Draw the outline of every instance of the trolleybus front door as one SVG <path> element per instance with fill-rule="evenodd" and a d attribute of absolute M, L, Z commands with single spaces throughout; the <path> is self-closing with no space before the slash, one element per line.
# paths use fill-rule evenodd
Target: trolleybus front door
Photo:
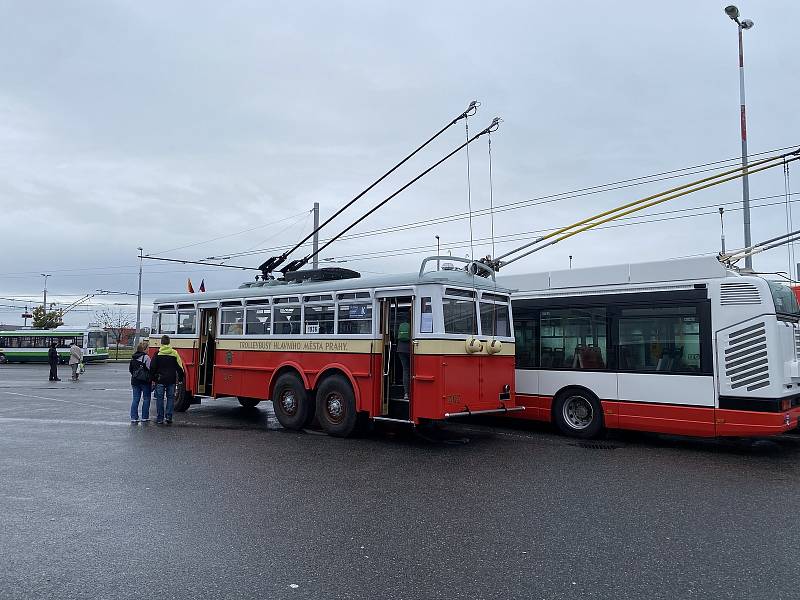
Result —
<path fill-rule="evenodd" d="M 413 322 L 413 296 L 405 296 L 381 299 L 381 329 L 383 336 L 383 356 L 382 365 L 383 371 L 382 394 L 382 416 L 403 420 L 410 420 L 412 413 L 411 407 L 412 375 L 411 371 L 413 346 L 412 342 Z"/>
<path fill-rule="evenodd" d="M 212 395 L 214 364 L 217 308 L 212 309 L 201 309 L 200 329 L 199 333 L 200 337 L 197 384 L 197 393 L 201 395 Z"/>

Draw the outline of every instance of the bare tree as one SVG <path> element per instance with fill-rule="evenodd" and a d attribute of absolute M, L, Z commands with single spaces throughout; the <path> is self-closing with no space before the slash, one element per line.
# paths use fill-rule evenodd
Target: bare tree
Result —
<path fill-rule="evenodd" d="M 133 317 L 131 314 L 120 308 L 109 307 L 96 311 L 95 318 L 101 325 L 104 329 L 116 337 L 116 358 L 119 359 L 119 350 L 120 340 L 125 331 L 132 327 Z"/>

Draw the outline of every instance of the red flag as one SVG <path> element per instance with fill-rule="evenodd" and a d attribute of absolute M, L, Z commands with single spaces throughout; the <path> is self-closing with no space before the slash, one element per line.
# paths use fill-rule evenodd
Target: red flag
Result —
<path fill-rule="evenodd" d="M 205 292 L 204 280 L 205 279 L 201 280 L 201 283 L 199 288 L 199 292 Z"/>
<path fill-rule="evenodd" d="M 191 280 L 192 279 L 188 278 L 187 283 L 188 293 L 194 293 L 194 291 Z"/>

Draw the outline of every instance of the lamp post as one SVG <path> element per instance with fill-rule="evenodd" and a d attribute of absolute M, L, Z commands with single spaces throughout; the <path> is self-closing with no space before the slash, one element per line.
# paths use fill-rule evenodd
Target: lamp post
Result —
<path fill-rule="evenodd" d="M 435 235 L 435 237 L 437 241 L 437 257 L 440 255 L 440 237 L 439 235 Z M 437 271 L 440 270 L 440 260 L 437 258 L 437 267 Z"/>
<path fill-rule="evenodd" d="M 141 315 L 141 294 L 142 272 L 142 263 L 143 259 L 142 254 L 143 248 L 138 246 L 139 254 L 139 266 L 138 281 L 137 304 L 137 313 L 136 328 L 134 340 L 134 349 L 138 345 L 140 338 L 140 329 L 141 323 L 140 319 Z"/>
<path fill-rule="evenodd" d="M 47 312 L 47 279 L 52 275 L 48 274 L 43 273 L 39 274 L 44 277 L 43 303 L 43 307 Z"/>
<path fill-rule="evenodd" d="M 743 58 L 743 41 L 742 30 L 751 29 L 754 25 L 753 21 L 748 19 L 743 20 L 739 19 L 740 14 L 738 8 L 731 4 L 724 9 L 727 16 L 736 23 L 738 31 L 739 65 L 740 103 L 740 127 L 741 131 L 743 178 L 742 177 L 743 191 L 744 244 L 745 247 L 751 247 L 750 220 L 749 184 L 747 170 L 748 163 L 747 152 L 747 139 L 745 97 L 744 63 Z M 745 258 L 745 269 L 752 269 L 752 258 L 748 254 Z"/>

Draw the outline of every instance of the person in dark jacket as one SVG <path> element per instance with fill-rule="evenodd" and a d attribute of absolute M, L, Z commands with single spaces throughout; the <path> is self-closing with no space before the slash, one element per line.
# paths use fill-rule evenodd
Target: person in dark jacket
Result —
<path fill-rule="evenodd" d="M 184 367 L 180 356 L 170 345 L 170 336 L 164 335 L 161 339 L 161 344 L 159 350 L 153 358 L 150 367 L 152 380 L 155 384 L 155 398 L 157 411 L 156 424 L 164 423 L 168 424 L 172 423 L 176 383 L 184 378 Z M 166 395 L 166 411 L 164 404 L 164 396 Z"/>
<path fill-rule="evenodd" d="M 147 342 L 142 341 L 138 345 L 136 351 L 132 356 L 129 365 L 129 371 L 131 375 L 132 399 L 130 410 L 130 415 L 131 423 L 139 423 L 139 406 L 140 400 L 142 405 L 142 422 L 145 423 L 149 421 L 149 412 L 151 400 L 151 361 L 147 353 Z"/>
<path fill-rule="evenodd" d="M 59 381 L 57 370 L 59 359 L 57 350 L 57 346 L 55 342 L 52 342 L 48 351 L 48 361 L 50 366 L 50 370 L 49 381 Z"/>

